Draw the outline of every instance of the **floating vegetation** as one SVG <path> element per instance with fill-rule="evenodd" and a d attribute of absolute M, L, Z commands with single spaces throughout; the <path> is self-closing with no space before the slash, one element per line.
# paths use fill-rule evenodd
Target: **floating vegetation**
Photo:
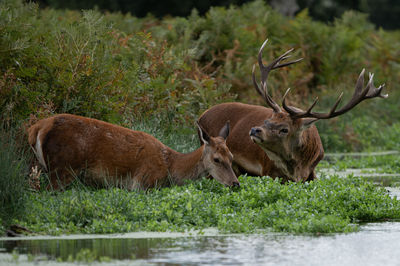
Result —
<path fill-rule="evenodd" d="M 297 233 L 332 233 L 357 231 L 360 223 L 382 221 L 400 218 L 400 201 L 395 198 L 391 198 L 386 190 L 362 179 L 353 177 L 343 178 L 333 177 L 307 183 L 294 183 L 282 184 L 277 180 L 266 177 L 252 177 L 240 176 L 241 188 L 232 190 L 219 184 L 213 180 L 205 179 L 199 182 L 193 182 L 181 187 L 171 187 L 158 190 L 131 192 L 119 189 L 96 190 L 73 188 L 64 192 L 51 192 L 31 193 L 27 202 L 28 214 L 16 222 L 39 234 L 112 233 L 142 231 L 177 231 L 200 230 L 211 227 L 218 228 L 221 232 L 232 233 L 248 233 L 262 230 Z"/>

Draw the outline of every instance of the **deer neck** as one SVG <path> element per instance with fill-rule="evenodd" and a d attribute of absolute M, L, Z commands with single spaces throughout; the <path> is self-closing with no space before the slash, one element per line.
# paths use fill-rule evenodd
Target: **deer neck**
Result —
<path fill-rule="evenodd" d="M 180 185 L 186 180 L 195 180 L 200 178 L 205 175 L 207 171 L 204 165 L 202 158 L 203 157 L 204 145 L 201 146 L 201 147 L 194 151 L 186 154 L 177 152 L 176 151 L 172 151 L 169 157 L 169 173 L 173 183 Z"/>
<path fill-rule="evenodd" d="M 294 152 L 296 156 L 296 174 L 298 178 L 304 180 L 308 178 L 310 174 L 314 171 L 314 169 L 318 163 L 323 157 L 324 152 L 321 141 L 315 126 L 307 129 L 303 131 L 299 142 L 297 148 Z"/>
<path fill-rule="evenodd" d="M 278 152 L 263 148 L 264 151 L 270 160 L 274 162 L 275 166 L 281 171 L 284 176 L 290 179 L 294 175 L 295 167 L 295 161 L 290 157 L 283 153 Z"/>
<path fill-rule="evenodd" d="M 311 160 L 309 157 L 313 155 L 312 151 L 309 151 L 309 145 L 313 140 L 307 132 L 303 131 L 291 139 L 291 141 L 287 142 L 287 145 L 283 145 L 280 149 L 276 151 L 265 149 L 264 150 L 268 157 L 273 161 L 275 165 L 282 173 L 286 177 L 296 182 L 298 182 L 309 175 L 308 170 L 309 169 L 308 164 Z"/>
<path fill-rule="evenodd" d="M 269 147 L 264 147 L 260 146 L 264 151 L 270 160 L 274 162 L 274 164 L 286 178 L 291 179 L 296 178 L 298 165 L 299 160 L 298 155 L 302 150 L 301 139 L 303 137 L 301 133 L 300 135 L 295 136 L 289 141 L 281 146 Z"/>

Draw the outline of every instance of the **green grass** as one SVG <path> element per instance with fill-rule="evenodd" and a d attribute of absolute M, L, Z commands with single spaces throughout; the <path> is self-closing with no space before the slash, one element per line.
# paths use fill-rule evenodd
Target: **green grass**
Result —
<path fill-rule="evenodd" d="M 175 123 L 172 118 L 164 116 L 165 117 L 155 116 L 149 119 L 138 121 L 133 119 L 126 124 L 130 124 L 129 128 L 133 130 L 143 131 L 157 138 L 163 143 L 179 152 L 186 153 L 193 151 L 199 147 L 200 147 L 200 142 L 197 133 L 197 127 L 194 122 L 188 125 L 183 125 Z"/>

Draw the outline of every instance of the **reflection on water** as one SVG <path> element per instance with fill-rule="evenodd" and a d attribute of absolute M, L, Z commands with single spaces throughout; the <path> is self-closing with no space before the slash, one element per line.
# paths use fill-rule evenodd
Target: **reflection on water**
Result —
<path fill-rule="evenodd" d="M 84 248 L 93 250 L 98 254 L 117 260 L 130 260 L 134 258 L 139 260 L 143 263 L 195 265 L 199 264 L 268 265 L 393 265 L 400 265 L 400 223 L 387 222 L 365 225 L 361 232 L 317 237 L 313 236 L 276 234 L 268 233 L 264 234 L 238 235 L 193 236 L 169 238 L 126 238 L 122 237 L 114 238 L 107 237 L 94 239 L 64 239 L 6 240 L 0 240 L 0 252 L 10 253 L 15 249 L 24 254 L 45 255 L 50 258 L 60 258 L 67 259 L 70 254 L 74 255 Z"/>

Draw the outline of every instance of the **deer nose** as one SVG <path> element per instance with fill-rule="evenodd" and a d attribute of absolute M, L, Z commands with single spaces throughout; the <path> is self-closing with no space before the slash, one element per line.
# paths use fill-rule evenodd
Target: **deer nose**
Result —
<path fill-rule="evenodd" d="M 262 131 L 261 130 L 260 128 L 251 128 L 250 132 L 250 136 L 255 136 Z"/>
<path fill-rule="evenodd" d="M 233 182 L 232 186 L 235 187 L 240 187 L 240 183 L 238 182 Z"/>

